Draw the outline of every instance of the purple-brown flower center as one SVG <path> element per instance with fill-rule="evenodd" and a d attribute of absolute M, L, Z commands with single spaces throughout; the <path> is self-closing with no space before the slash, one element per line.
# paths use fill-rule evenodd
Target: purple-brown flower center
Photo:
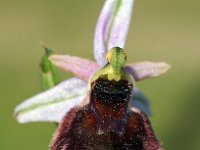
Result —
<path fill-rule="evenodd" d="M 81 108 L 72 109 L 65 118 L 58 130 L 58 133 L 52 146 L 52 150 L 57 150 L 61 149 L 66 150 L 74 150 L 78 149 L 91 150 L 142 150 L 144 146 L 143 143 L 145 136 L 144 130 L 143 121 L 140 115 L 128 109 L 128 103 L 130 99 L 132 88 L 132 84 L 126 80 L 114 81 L 100 78 L 92 82 L 91 87 L 90 100 L 89 104 Z M 66 149 L 62 148 L 66 147 Z"/>

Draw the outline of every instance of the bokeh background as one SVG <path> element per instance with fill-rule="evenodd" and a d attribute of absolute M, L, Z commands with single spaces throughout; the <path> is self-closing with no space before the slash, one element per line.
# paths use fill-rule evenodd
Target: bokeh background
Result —
<path fill-rule="evenodd" d="M 13 113 L 15 106 L 27 98 L 39 93 L 41 90 L 39 82 L 39 69 L 38 65 L 43 54 L 43 50 L 38 43 L 42 41 L 49 47 L 57 51 L 55 52 L 61 54 L 66 53 L 83 57 L 93 59 L 93 37 L 95 25 L 100 11 L 104 2 L 103 0 L 61 0 L 57 1 L 53 0 L 0 0 L 0 150 L 43 150 L 48 149 L 49 142 L 55 129 L 55 125 L 50 123 L 42 123 L 18 124 L 14 118 Z M 200 62 L 200 0 L 137 0 L 134 8 L 130 30 L 127 41 L 126 48 L 129 62 L 146 60 L 157 61 L 165 61 L 173 66 L 167 74 L 155 79 L 145 80 L 137 83 L 137 85 L 151 101 L 153 115 L 151 118 L 152 124 L 157 135 L 162 142 L 167 150 L 200 150 L 200 110 L 200 72 L 199 68 Z M 72 74 L 61 72 L 61 78 L 66 80 Z"/>

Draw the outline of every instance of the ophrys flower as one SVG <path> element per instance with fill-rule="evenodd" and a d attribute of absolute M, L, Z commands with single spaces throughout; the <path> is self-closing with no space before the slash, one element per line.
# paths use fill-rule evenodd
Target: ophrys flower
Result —
<path fill-rule="evenodd" d="M 69 79 L 50 89 L 38 95 L 29 99 L 18 106 L 15 111 L 16 117 L 18 121 L 22 123 L 34 121 L 45 121 L 56 122 L 60 123 L 64 116 L 73 108 L 77 106 L 83 106 L 84 99 L 87 98 L 88 89 L 92 84 L 90 81 L 88 86 L 88 81 L 92 76 L 99 69 L 107 63 L 105 57 L 108 49 L 119 47 L 124 48 L 125 41 L 129 26 L 131 15 L 132 10 L 133 0 L 107 0 L 103 8 L 98 20 L 95 33 L 94 44 L 94 54 L 96 62 L 74 56 L 66 55 L 54 55 L 49 58 L 56 66 L 65 70 L 73 73 L 77 77 Z M 163 62 L 140 62 L 138 63 L 132 64 L 125 66 L 122 62 L 122 66 L 117 72 L 116 67 L 114 70 L 110 69 L 114 72 L 116 71 L 115 75 L 110 75 L 107 79 L 108 81 L 113 80 L 117 82 L 120 81 L 121 73 L 116 73 L 121 69 L 123 70 L 136 81 L 151 77 L 156 77 L 165 72 L 169 69 L 169 65 Z M 155 138 L 152 130 L 149 124 L 147 117 L 143 113 L 143 112 L 148 115 L 150 114 L 148 103 L 146 99 L 140 91 L 134 87 L 128 89 L 131 90 L 130 99 L 128 102 L 129 107 L 132 112 L 138 114 L 140 119 L 143 120 L 142 125 L 148 134 Z M 112 58 L 116 59 L 118 57 L 113 55 L 115 53 L 111 52 L 113 53 L 107 54 L 107 58 L 109 65 Z M 146 148 L 150 145 L 155 145 L 148 141 L 143 143 L 143 146 L 147 144 Z M 87 104 L 91 101 L 89 99 Z M 159 147 L 158 142 L 157 145 L 155 146 Z M 98 80 L 100 78 L 94 78 Z M 84 102 L 84 107 L 86 104 Z"/>

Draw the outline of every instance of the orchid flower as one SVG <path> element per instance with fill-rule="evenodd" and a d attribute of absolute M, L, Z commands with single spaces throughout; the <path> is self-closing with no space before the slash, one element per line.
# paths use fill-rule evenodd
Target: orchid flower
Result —
<path fill-rule="evenodd" d="M 114 63 L 119 64 L 125 78 L 126 74 L 131 77 L 131 94 L 129 104 L 129 108 L 136 118 L 140 120 L 143 128 L 140 135 L 142 135 L 142 144 L 145 150 L 155 149 L 160 150 L 162 149 L 154 134 L 147 117 L 151 114 L 148 100 L 139 89 L 135 88 L 134 82 L 153 77 L 157 77 L 169 70 L 170 66 L 164 62 L 149 62 L 147 61 L 130 64 L 124 66 L 126 56 L 123 51 L 129 27 L 134 0 L 106 0 L 98 20 L 96 27 L 94 39 L 94 55 L 96 62 L 75 56 L 65 55 L 52 55 L 48 48 L 45 47 L 46 51 L 46 54 L 41 65 L 43 73 L 43 82 L 45 91 L 35 96 L 28 99 L 17 106 L 15 110 L 15 116 L 18 122 L 22 123 L 33 122 L 56 122 L 60 124 L 52 143 L 52 150 L 64 149 L 73 143 L 69 143 L 68 139 L 64 145 L 57 145 L 65 139 L 58 139 L 66 133 L 62 132 L 66 124 L 70 124 L 71 117 L 65 114 L 73 115 L 77 112 L 76 107 L 79 106 L 80 108 L 88 104 L 88 92 L 90 92 L 91 81 L 96 82 L 97 78 L 94 79 L 94 74 L 102 73 L 102 70 L 111 66 L 114 58 Z M 55 66 L 66 71 L 73 73 L 75 77 L 66 80 L 58 84 L 58 79 L 56 76 Z M 121 77 L 115 72 L 110 78 L 108 74 L 108 80 L 114 80 L 119 81 Z M 125 131 L 119 129 L 119 135 Z M 68 138 L 72 138 L 76 136 L 72 134 Z M 129 123 L 137 123 L 134 118 L 134 120 Z M 115 66 L 114 71 L 118 68 L 119 70 L 119 66 Z M 112 66 L 110 71 L 113 73 Z M 134 83 L 134 88 L 132 89 Z M 129 136 L 134 136 L 134 134 Z M 107 51 L 111 49 L 111 51 Z"/>
<path fill-rule="evenodd" d="M 18 105 L 15 110 L 15 116 L 18 122 L 23 123 L 40 121 L 41 122 L 60 122 L 66 113 L 72 108 L 82 103 L 87 91 L 88 86 L 88 82 L 91 76 L 98 70 L 106 63 L 105 56 L 109 49 L 116 46 L 124 48 L 125 43 L 129 27 L 134 0 L 107 0 L 105 3 L 98 20 L 96 27 L 94 39 L 94 54 L 96 62 L 86 59 L 75 56 L 65 55 L 53 55 L 49 57 L 52 63 L 59 68 L 69 72 L 73 73 L 75 77 L 66 80 L 54 87 L 33 97 L 28 99 L 24 102 Z M 171 67 L 164 62 L 146 62 L 139 62 L 127 65 L 124 69 L 131 74 L 135 81 L 139 81 L 145 79 L 159 76 L 167 71 Z M 137 108 L 145 113 L 145 114 L 150 115 L 151 112 L 149 107 L 149 103 L 146 97 L 141 93 L 139 89 L 134 88 L 134 95 L 132 98 L 131 105 Z"/>
<path fill-rule="evenodd" d="M 105 65 L 107 61 L 105 58 L 108 50 L 114 47 L 119 47 L 124 48 L 125 43 L 129 27 L 134 0 L 106 0 L 98 20 L 96 27 L 94 39 L 94 55 L 96 62 L 83 58 L 75 56 L 65 55 L 53 55 L 49 56 L 49 60 L 57 67 L 66 71 L 73 73 L 75 77 L 66 80 L 56 85 L 53 84 L 53 87 L 37 95 L 28 99 L 17 106 L 15 110 L 15 116 L 18 122 L 22 123 L 33 122 L 55 122 L 60 123 L 64 117 L 70 110 L 76 106 L 80 106 L 82 105 L 87 94 L 88 88 L 88 82 L 90 82 L 92 75 Z M 124 69 L 135 81 L 139 81 L 145 79 L 159 76 L 169 70 L 170 66 L 164 62 L 151 62 L 145 61 L 126 65 Z M 130 105 L 133 110 L 141 111 L 148 116 L 151 112 L 149 107 L 149 103 L 146 97 L 142 93 L 139 89 L 135 88 L 131 91 L 135 94 L 131 97 Z"/>

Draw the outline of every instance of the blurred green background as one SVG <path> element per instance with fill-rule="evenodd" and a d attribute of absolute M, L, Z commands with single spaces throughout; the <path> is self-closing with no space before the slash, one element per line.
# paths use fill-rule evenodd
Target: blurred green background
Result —
<path fill-rule="evenodd" d="M 49 47 L 57 51 L 55 52 L 61 54 L 65 53 L 93 59 L 93 37 L 95 25 L 100 11 L 104 2 L 103 0 L 61 0 L 57 1 L 53 0 L 0 0 L 0 150 L 43 150 L 47 149 L 55 128 L 55 124 L 45 123 L 18 124 L 14 118 L 13 113 L 15 106 L 25 99 L 38 93 L 41 91 L 39 80 L 39 64 L 43 51 L 39 44 L 41 40 Z M 196 150 L 200 149 L 200 108 L 200 93 L 199 89 L 200 85 L 200 72 L 199 68 L 200 62 L 200 0 L 137 0 L 134 8 L 130 30 L 127 41 L 126 48 L 129 62 L 146 60 L 157 61 L 165 61 L 171 65 L 172 69 L 166 74 L 156 79 L 146 80 L 136 84 L 151 100 L 153 115 L 151 121 L 157 135 L 162 142 L 167 150 Z M 62 79 L 68 78 L 71 74 L 61 72 Z"/>

